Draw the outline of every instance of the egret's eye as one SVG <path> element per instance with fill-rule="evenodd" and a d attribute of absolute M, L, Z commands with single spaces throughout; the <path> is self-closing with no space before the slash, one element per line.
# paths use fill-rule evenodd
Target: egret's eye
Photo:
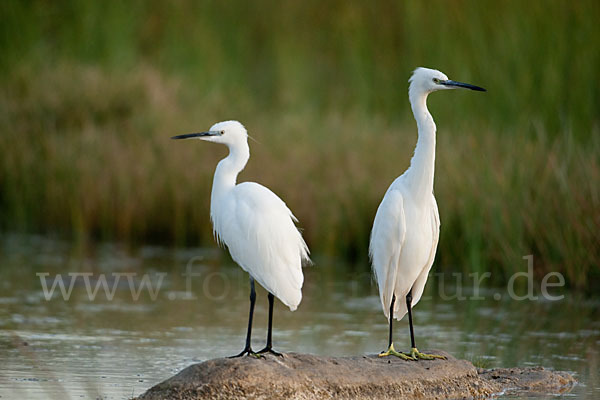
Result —
<path fill-rule="evenodd" d="M 221 130 L 220 133 L 222 135 L 226 132 L 223 130 Z"/>
<path fill-rule="evenodd" d="M 436 78 L 433 78 L 433 82 L 437 84 L 439 84 L 441 82 L 440 79 Z"/>

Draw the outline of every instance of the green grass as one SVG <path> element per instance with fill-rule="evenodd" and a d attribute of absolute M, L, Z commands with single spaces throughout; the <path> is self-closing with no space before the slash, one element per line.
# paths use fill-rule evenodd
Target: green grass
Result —
<path fill-rule="evenodd" d="M 208 213 L 211 178 L 217 162 L 227 151 L 211 144 L 171 142 L 170 135 L 208 128 L 214 121 L 239 118 L 261 144 L 251 142 L 252 160 L 239 179 L 260 181 L 281 195 L 298 216 L 313 252 L 339 257 L 365 270 L 369 230 L 378 204 L 390 182 L 407 168 L 417 135 L 407 100 L 407 78 L 418 65 L 440 68 L 452 78 L 484 86 L 489 93 L 459 92 L 432 94 L 429 103 L 439 128 L 435 186 L 442 222 L 438 267 L 454 271 L 492 271 L 497 283 L 526 266 L 523 255 L 534 254 L 537 279 L 550 271 L 562 271 L 571 286 L 590 289 L 600 275 L 600 86 L 596 79 L 599 70 L 600 2 L 512 1 L 471 1 L 381 2 L 369 5 L 360 1 L 304 2 L 204 2 L 188 1 L 26 2 L 0 2 L 0 227 L 5 231 L 59 232 L 82 242 L 93 240 L 120 240 L 136 244 L 148 241 L 182 244 L 213 243 Z"/>

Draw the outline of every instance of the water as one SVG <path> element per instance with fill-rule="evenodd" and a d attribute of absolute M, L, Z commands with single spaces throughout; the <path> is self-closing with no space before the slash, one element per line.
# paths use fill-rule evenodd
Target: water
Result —
<path fill-rule="evenodd" d="M 247 318 L 248 277 L 218 249 L 191 249 L 178 251 L 156 247 L 144 247 L 130 252 L 113 245 L 102 245 L 86 252 L 75 252 L 68 244 L 37 237 L 5 237 L 0 244 L 0 399 L 126 399 L 135 396 L 191 364 L 211 358 L 235 354 L 243 347 Z M 514 301 L 508 298 L 505 288 L 481 289 L 478 295 L 485 300 L 461 300 L 450 294 L 474 297 L 473 288 L 443 285 L 433 276 L 424 298 L 415 309 L 417 344 L 420 349 L 442 349 L 487 368 L 542 365 L 548 368 L 573 372 L 580 383 L 569 392 L 558 397 L 600 398 L 599 352 L 600 336 L 600 300 L 558 290 L 553 293 L 566 296 L 560 301 L 535 300 Z M 274 342 L 276 350 L 332 355 L 372 354 L 383 350 L 387 343 L 387 326 L 366 266 L 359 272 L 349 273 L 331 261 L 317 259 L 317 266 L 305 269 L 306 281 L 302 305 L 293 313 L 276 303 Z M 267 304 L 266 293 L 259 288 L 253 335 L 254 348 L 261 348 L 265 341 Z M 57 286 L 51 300 L 46 300 L 40 275 L 50 289 L 57 274 L 62 274 L 67 290 L 71 277 L 75 278 L 71 297 L 65 302 Z M 110 301 L 102 287 L 91 302 L 85 282 L 86 275 L 92 290 L 103 273 L 115 295 Z M 409 342 L 407 322 L 403 320 L 395 325 L 396 347 L 407 349 Z M 144 287 L 137 301 L 129 286 L 129 278 L 137 290 L 145 273 L 156 290 L 155 300 Z"/>

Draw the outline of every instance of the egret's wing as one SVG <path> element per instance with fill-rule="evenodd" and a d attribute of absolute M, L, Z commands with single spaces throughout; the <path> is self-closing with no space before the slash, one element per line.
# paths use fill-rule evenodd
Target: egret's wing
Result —
<path fill-rule="evenodd" d="M 235 206 L 231 209 L 232 215 L 227 219 L 229 225 L 223 228 L 220 234 L 228 247 L 233 259 L 268 291 L 277 297 L 293 311 L 301 301 L 301 290 L 303 283 L 302 260 L 309 261 L 308 248 L 294 222 L 295 218 L 283 201 L 266 187 L 249 181 L 236 186 L 233 190 Z"/>
<path fill-rule="evenodd" d="M 369 252 L 372 264 L 372 268 L 377 280 L 382 306 L 385 316 L 389 318 L 389 309 L 396 281 L 399 260 L 405 238 L 406 228 L 404 209 L 404 200 L 400 191 L 391 187 L 384 197 L 377 211 L 372 229 Z"/>
<path fill-rule="evenodd" d="M 413 295 L 412 306 L 416 305 L 422 296 L 429 272 L 433 264 L 435 257 L 439 240 L 440 226 L 440 221 L 437 203 L 434 196 L 432 194 L 432 203 L 431 207 L 432 217 L 432 223 L 433 243 L 427 263 L 422 271 L 413 285 L 412 294 Z"/>

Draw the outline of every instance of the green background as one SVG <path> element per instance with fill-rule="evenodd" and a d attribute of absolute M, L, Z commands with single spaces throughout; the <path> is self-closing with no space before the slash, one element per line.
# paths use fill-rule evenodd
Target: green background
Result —
<path fill-rule="evenodd" d="M 416 129 L 407 100 L 407 79 L 418 65 L 440 69 L 453 79 L 487 87 L 488 93 L 457 91 L 432 94 L 428 103 L 438 126 L 435 193 L 438 200 L 442 225 L 436 268 L 441 271 L 490 271 L 498 284 L 527 266 L 522 257 L 533 253 L 536 279 L 553 270 L 564 274 L 569 285 L 591 291 L 600 276 L 600 50 L 600 3 L 596 1 L 357 1 L 0 1 L 0 229 L 4 232 L 43 233 L 69 238 L 84 249 L 99 241 L 120 241 L 134 248 L 143 243 L 214 246 L 209 218 L 210 185 L 215 165 L 227 149 L 206 143 L 169 141 L 171 135 L 207 129 L 216 121 L 239 119 L 257 142 L 250 142 L 252 157 L 240 180 L 258 181 L 277 192 L 295 213 L 314 255 L 338 259 L 349 269 L 368 270 L 368 238 L 375 211 L 388 185 L 407 168 L 416 140 Z"/>

